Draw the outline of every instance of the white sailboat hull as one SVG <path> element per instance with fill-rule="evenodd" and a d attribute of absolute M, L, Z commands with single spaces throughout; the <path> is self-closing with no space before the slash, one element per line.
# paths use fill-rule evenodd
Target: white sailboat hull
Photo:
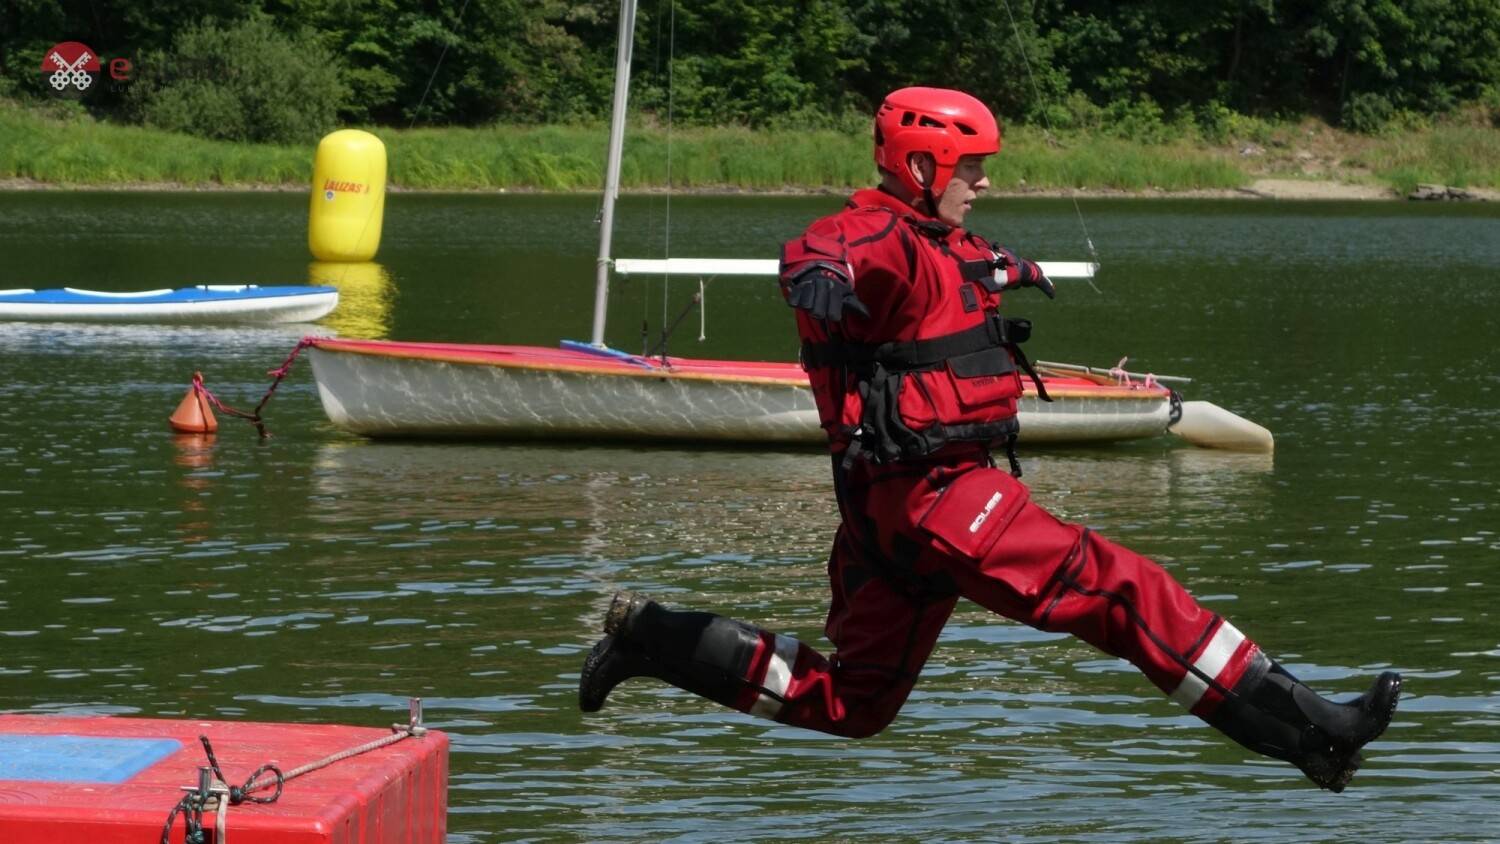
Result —
<path fill-rule="evenodd" d="M 348 431 L 370 437 L 443 437 L 467 439 L 627 439 L 737 442 L 816 442 L 823 439 L 809 389 L 789 384 L 721 383 L 707 380 L 478 365 L 418 359 L 330 353 L 313 350 L 311 360 L 322 404 L 331 421 Z"/>
<path fill-rule="evenodd" d="M 324 339 L 313 342 L 310 357 L 322 404 L 331 422 L 352 433 L 377 438 L 532 439 L 630 440 L 762 444 L 826 442 L 805 376 L 796 364 L 674 360 L 669 368 L 637 358 L 607 358 L 566 350 L 450 344 L 408 344 Z M 1171 422 L 1171 394 L 1163 388 L 1119 387 L 1048 380 L 1055 401 L 1045 404 L 1029 393 L 1021 401 L 1021 440 L 1032 442 L 1105 442 L 1159 436 Z"/>

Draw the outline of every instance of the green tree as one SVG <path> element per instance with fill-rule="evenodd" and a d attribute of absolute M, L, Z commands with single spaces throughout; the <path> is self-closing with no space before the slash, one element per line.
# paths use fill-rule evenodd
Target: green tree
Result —
<path fill-rule="evenodd" d="M 1477 100 L 1500 79 L 1500 4 L 1485 0 L 1333 0 L 1313 5 L 1308 35 L 1315 64 L 1314 81 L 1325 100 L 1336 103 L 1340 117 L 1351 128 L 1370 131 L 1402 113 L 1426 117 L 1451 111 L 1464 102 Z"/>
<path fill-rule="evenodd" d="M 287 143 L 311 143 L 336 126 L 338 113 L 348 92 L 341 64 L 310 29 L 291 35 L 280 33 L 266 17 L 257 16 L 225 26 L 208 20 L 180 31 L 170 51 L 152 52 L 141 59 L 130 95 L 132 110 L 145 125 L 216 139 Z"/>
<path fill-rule="evenodd" d="M 632 86 L 632 109 L 687 125 L 851 126 L 864 121 L 887 91 L 910 84 L 962 87 L 994 106 L 1004 122 L 1090 125 L 1141 138 L 1195 120 L 1216 137 L 1240 114 L 1283 118 L 1315 113 L 1369 131 L 1391 120 L 1421 121 L 1476 102 L 1500 103 L 1500 3 L 1495 0 L 1002 0 L 999 4 L 935 0 L 657 0 L 639 9 Z M 48 98 L 38 75 L 41 52 L 61 40 L 80 40 L 107 56 L 132 58 L 142 70 L 179 54 L 240 69 L 241 81 L 191 85 L 152 79 L 130 98 L 95 96 L 85 103 L 93 113 L 109 115 L 124 103 L 128 116 L 201 133 L 289 137 L 290 125 L 325 126 L 329 101 L 342 121 L 394 126 L 577 122 L 600 119 L 610 108 L 619 0 L 124 0 L 0 0 L 0 97 Z M 238 48 L 285 58 L 298 76 L 258 66 L 228 53 Z M 224 33 L 249 28 L 257 20 L 253 43 L 231 44 Z M 275 92 L 252 80 L 277 79 Z"/>
<path fill-rule="evenodd" d="M 405 82 L 399 97 L 400 119 L 405 123 L 479 125 L 501 120 L 513 122 L 549 122 L 553 104 L 564 100 L 580 58 L 579 44 L 557 22 L 556 16 L 569 13 L 563 4 L 507 1 L 490 3 L 472 2 L 467 9 L 451 4 L 432 11 L 407 8 L 398 13 L 398 25 L 390 31 L 394 56 L 400 57 L 398 73 Z"/>
<path fill-rule="evenodd" d="M 851 99 L 845 80 L 848 72 L 860 62 L 843 48 L 856 33 L 839 3 L 810 0 L 705 0 L 681 7 L 655 31 L 650 44 L 654 54 L 670 56 L 670 65 L 657 64 L 671 74 L 674 118 L 689 124 L 739 123 L 752 126 L 805 122 L 811 114 L 839 113 Z M 656 73 L 657 85 L 665 81 Z"/>
<path fill-rule="evenodd" d="M 865 101 L 867 114 L 891 89 L 914 85 L 962 88 L 995 107 L 1002 120 L 1017 121 L 1040 118 L 1046 109 L 1063 99 L 1067 86 L 1066 69 L 1055 63 L 1055 44 L 1042 35 L 1045 10 L 1031 0 L 1012 0 L 1000 5 L 967 3 L 954 0 L 914 3 L 903 0 L 850 0 L 849 14 L 858 35 L 848 43 L 860 60 L 862 70 L 855 75 L 855 88 Z"/>
<path fill-rule="evenodd" d="M 608 2 L 561 3 L 554 0 L 473 0 L 467 3 L 424 3 L 407 0 L 369 0 L 365 2 L 307 1 L 299 14 L 323 33 L 327 44 L 342 55 L 349 68 L 348 80 L 354 94 L 350 117 L 395 125 L 482 125 L 498 121 L 533 123 L 560 122 L 600 116 L 609 104 L 607 71 L 613 60 L 590 45 L 613 42 L 614 15 Z"/>

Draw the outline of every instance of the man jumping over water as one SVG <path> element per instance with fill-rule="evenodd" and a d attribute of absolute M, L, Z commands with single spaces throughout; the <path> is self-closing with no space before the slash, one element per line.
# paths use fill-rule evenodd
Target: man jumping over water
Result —
<path fill-rule="evenodd" d="M 1064 523 L 1031 501 L 1014 454 L 1022 373 L 1031 369 L 1020 347 L 1030 334 L 1030 322 L 999 315 L 1002 293 L 1033 286 L 1052 298 L 1056 290 L 1036 264 L 961 228 L 973 200 L 989 186 L 983 161 L 1000 150 L 1000 130 L 989 109 L 971 95 L 947 89 L 905 88 L 889 94 L 875 117 L 874 140 L 881 185 L 855 193 L 842 211 L 817 221 L 782 249 L 781 289 L 796 313 L 804 364 L 831 448 L 834 489 L 842 516 L 828 564 L 831 600 L 824 632 L 836 650 L 831 658 L 793 639 L 712 613 L 672 610 L 636 594 L 619 592 L 606 613 L 603 637 L 587 656 L 580 680 L 580 709 L 598 712 L 613 687 L 631 677 L 653 677 L 742 712 L 840 736 L 867 737 L 883 730 L 901 710 L 959 597 L 1041 630 L 1065 632 L 1133 665 L 1172 699 L 1249 750 L 1294 764 L 1319 787 L 1342 792 L 1361 763 L 1360 749 L 1385 731 L 1398 704 L 1401 675 L 1384 671 L 1363 696 L 1334 704 L 1306 687 L 1223 617 L 1203 607 L 1160 565 L 1079 525 Z M 1011 471 L 996 468 L 992 453 L 1005 454 Z"/>

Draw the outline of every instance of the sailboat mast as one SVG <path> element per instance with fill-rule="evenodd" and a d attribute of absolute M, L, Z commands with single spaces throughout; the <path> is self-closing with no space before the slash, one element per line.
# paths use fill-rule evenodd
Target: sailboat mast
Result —
<path fill-rule="evenodd" d="M 603 348 L 611 258 L 614 206 L 618 195 L 623 147 L 637 0 L 621 0 L 614 92 L 606 172 L 600 223 L 601 227 L 596 280 L 596 289 L 591 344 Z"/>

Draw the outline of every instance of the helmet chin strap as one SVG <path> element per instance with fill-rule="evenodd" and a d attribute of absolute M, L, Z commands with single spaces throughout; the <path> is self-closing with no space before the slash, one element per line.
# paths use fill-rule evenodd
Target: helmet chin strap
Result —
<path fill-rule="evenodd" d="M 937 218 L 938 208 L 936 200 L 933 194 L 930 177 L 924 178 L 920 167 L 914 169 L 913 175 L 917 177 L 921 184 L 922 190 L 922 197 L 925 201 L 927 205 L 927 212 L 930 217 Z M 934 176 L 936 171 L 935 160 L 934 162 Z M 912 167 L 909 161 L 907 167 Z"/>

